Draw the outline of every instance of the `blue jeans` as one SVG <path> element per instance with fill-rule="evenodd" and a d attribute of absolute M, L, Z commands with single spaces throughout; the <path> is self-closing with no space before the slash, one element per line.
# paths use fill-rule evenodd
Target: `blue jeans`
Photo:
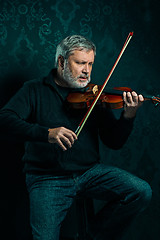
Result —
<path fill-rule="evenodd" d="M 35 240 L 58 240 L 60 231 L 61 224 L 73 202 L 75 197 L 89 197 L 101 200 L 105 200 L 106 204 L 102 210 L 97 214 L 90 224 L 89 233 L 92 235 L 93 239 L 100 240 L 110 240 L 121 239 L 127 228 L 135 217 L 138 214 L 146 208 L 150 201 L 152 194 L 150 186 L 143 180 L 125 171 L 118 168 L 101 164 L 96 164 L 96 165 L 84 173 L 82 174 L 75 174 L 67 176 L 37 175 L 26 175 L 26 182 L 30 198 L 30 223 L 32 228 L 33 238 Z"/>

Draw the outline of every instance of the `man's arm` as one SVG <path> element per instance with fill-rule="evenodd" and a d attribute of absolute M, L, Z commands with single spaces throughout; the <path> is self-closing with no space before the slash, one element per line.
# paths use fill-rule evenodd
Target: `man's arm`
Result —
<path fill-rule="evenodd" d="M 123 92 L 124 105 L 124 109 L 122 113 L 120 118 L 118 119 L 115 118 L 111 110 L 107 110 L 103 109 L 101 111 L 101 115 L 99 123 L 99 131 L 101 139 L 105 145 L 113 149 L 119 149 L 124 145 L 128 138 L 133 128 L 133 124 L 138 108 L 141 106 L 144 99 L 142 95 L 138 95 L 134 92 L 130 93 Z"/>
<path fill-rule="evenodd" d="M 48 140 L 48 128 L 40 125 L 36 123 L 32 123 L 28 120 L 32 111 L 32 101 L 31 101 L 29 84 L 24 84 L 24 85 L 15 95 L 0 111 L 0 132 L 4 135 L 2 136 L 8 137 L 9 135 L 14 136 L 20 140 L 40 141 L 44 141 L 47 142 Z"/>

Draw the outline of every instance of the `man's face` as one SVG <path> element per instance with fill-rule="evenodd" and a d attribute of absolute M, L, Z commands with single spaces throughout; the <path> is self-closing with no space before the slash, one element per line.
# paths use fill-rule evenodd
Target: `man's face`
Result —
<path fill-rule="evenodd" d="M 93 50 L 89 51 L 81 50 L 83 51 L 77 50 L 75 50 L 72 55 L 71 54 L 66 62 L 65 60 L 63 75 L 64 80 L 65 80 L 69 87 L 77 88 L 81 88 L 86 86 L 90 81 L 91 72 L 92 70 L 92 66 L 94 62 L 94 54 Z"/>

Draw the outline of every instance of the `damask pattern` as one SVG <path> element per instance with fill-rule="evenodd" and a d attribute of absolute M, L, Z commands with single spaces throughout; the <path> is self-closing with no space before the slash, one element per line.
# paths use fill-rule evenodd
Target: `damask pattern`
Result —
<path fill-rule="evenodd" d="M 91 39 L 95 40 L 99 46 L 98 50 L 104 48 L 104 47 L 113 45 L 116 40 L 119 33 L 120 33 L 119 39 L 121 40 L 125 38 L 127 33 L 133 28 L 133 24 L 130 20 L 129 11 L 126 11 L 128 5 L 133 6 L 133 1 L 113 1 L 115 2 L 94 0 L 84 1 L 71 0 L 41 1 L 33 0 L 22 1 L 18 0 L 14 1 L 4 1 L 0 0 L 0 38 L 1 48 L 6 48 L 6 52 L 12 55 L 18 66 L 27 69 L 35 60 L 38 73 L 42 65 L 49 65 L 48 70 L 53 64 L 53 59 L 48 52 L 49 48 L 54 56 L 56 44 L 66 35 L 78 33 L 86 36 Z M 149 1 L 145 0 L 143 4 L 145 9 L 144 14 L 144 21 L 150 22 L 151 16 L 149 9 Z M 26 56 L 26 51 L 28 49 L 29 59 L 24 61 L 19 58 Z M 109 54 L 113 55 L 118 51 L 114 46 L 114 53 L 112 49 Z M 39 55 L 42 55 L 40 63 L 39 61 Z M 108 38 L 112 38 L 109 44 L 108 42 Z M 121 24 L 121 31 L 118 30 Z M 5 67 L 2 71 L 3 73 L 6 69 Z M 1 59 L 2 62 L 7 60 Z M 113 59 L 107 58 L 109 61 Z M 3 63 L 0 67 L 3 68 Z M 6 64 L 9 66 L 10 63 Z M 41 73 L 43 76 L 44 72 Z"/>
<path fill-rule="evenodd" d="M 94 25 L 98 32 L 106 29 L 105 20 L 106 17 L 111 16 L 112 10 L 112 6 L 103 3 L 99 4 L 99 1 L 95 1 L 91 0 L 87 2 L 83 0 L 80 6 L 78 1 L 67 0 L 47 1 L 22 1 L 18 0 L 16 1 L 1 1 L 0 10 L 0 39 L 1 47 L 5 47 L 14 58 L 14 59 L 19 66 L 27 69 L 34 60 L 40 58 L 38 57 L 42 44 L 44 53 L 48 53 L 46 49 L 52 48 L 51 51 L 54 56 L 55 50 L 55 44 L 57 44 L 63 36 L 70 34 L 79 33 L 93 39 L 93 30 L 92 26 Z M 48 54 L 42 54 L 42 58 L 41 63 L 37 60 L 37 71 L 41 70 L 41 66 L 50 63 L 54 59 Z M 28 50 L 29 58 L 28 60 L 22 60 L 19 58 L 26 56 L 26 50 Z M 34 58 L 36 53 L 38 58 Z M 38 50 L 36 48 L 38 44 Z M 12 39 L 12 44 L 10 41 Z"/>
<path fill-rule="evenodd" d="M 11 74 L 13 69 L 25 74 L 28 79 L 46 75 L 54 65 L 54 58 L 56 46 L 61 40 L 68 35 L 75 34 L 81 34 L 93 40 L 97 47 L 97 55 L 92 76 L 94 82 L 100 84 L 104 81 L 116 58 L 129 31 L 134 31 L 134 37 L 110 81 L 109 86 L 129 86 L 140 91 L 144 89 L 147 93 L 160 94 L 159 69 L 157 62 L 159 62 L 159 38 L 160 34 L 159 27 L 159 12 L 160 2 L 157 0 L 144 0 L 140 1 L 128 0 L 117 0 L 113 1 L 105 0 L 32 0 L 0 0 L 0 76 L 2 80 L 10 73 Z M 160 121 L 159 108 L 155 109 L 152 103 L 147 102 L 138 113 L 135 123 L 134 130 L 127 143 L 122 149 L 117 151 L 107 150 L 103 150 L 103 158 L 106 163 L 116 165 L 131 171 L 150 182 L 156 197 L 153 201 L 151 208 L 155 210 L 156 214 L 150 210 L 149 217 L 152 218 L 152 228 L 156 227 L 155 222 L 159 221 L 160 211 L 160 184 L 159 180 L 160 172 L 160 165 L 159 161 L 160 155 L 159 141 L 160 131 Z M 135 240 L 142 239 L 138 233 L 132 233 Z M 156 239 L 156 235 L 149 238 L 144 239 Z M 145 227 L 144 225 L 140 231 L 145 232 Z"/>

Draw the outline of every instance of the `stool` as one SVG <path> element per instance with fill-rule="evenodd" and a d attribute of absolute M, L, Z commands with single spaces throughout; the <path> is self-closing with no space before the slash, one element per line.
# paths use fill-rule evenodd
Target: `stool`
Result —
<path fill-rule="evenodd" d="M 88 226 L 88 222 L 93 218 L 94 214 L 94 209 L 93 200 L 89 198 L 85 199 L 77 198 L 74 202 L 73 207 L 72 205 L 71 209 L 67 215 L 65 220 L 64 221 L 61 229 L 60 240 L 91 240 L 91 239 L 87 234 Z"/>

